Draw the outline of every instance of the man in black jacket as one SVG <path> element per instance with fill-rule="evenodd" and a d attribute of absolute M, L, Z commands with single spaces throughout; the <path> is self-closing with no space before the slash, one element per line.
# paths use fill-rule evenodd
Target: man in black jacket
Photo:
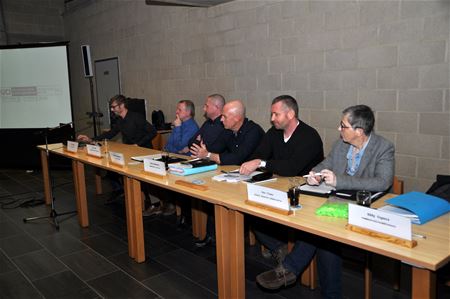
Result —
<path fill-rule="evenodd" d="M 76 139 L 87 142 L 90 142 L 98 140 L 111 139 L 119 133 L 122 135 L 122 142 L 125 144 L 134 144 L 143 147 L 152 148 L 151 140 L 155 137 L 157 133 L 155 129 L 141 114 L 128 110 L 125 96 L 121 95 L 116 95 L 110 99 L 110 106 L 111 110 L 118 118 L 116 124 L 114 124 L 110 130 L 92 139 L 85 135 L 79 135 Z"/>
<path fill-rule="evenodd" d="M 316 130 L 305 123 L 298 119 L 298 106 L 296 100 L 292 97 L 288 95 L 282 95 L 273 100 L 271 108 L 271 120 L 273 127 L 268 130 L 259 146 L 253 154 L 251 160 L 241 165 L 240 170 L 242 174 L 248 175 L 260 167 L 282 176 L 294 176 L 307 174 L 311 168 L 323 160 L 323 145 L 320 137 Z"/>
<path fill-rule="evenodd" d="M 87 142 L 99 141 L 107 139 L 111 139 L 119 133 L 122 135 L 122 142 L 125 144 L 130 144 L 148 148 L 152 148 L 152 140 L 157 134 L 156 130 L 141 114 L 128 110 L 125 96 L 121 95 L 116 95 L 110 99 L 110 110 L 118 116 L 117 121 L 110 130 L 94 138 L 90 138 L 85 135 L 79 135 L 76 139 Z M 123 194 L 123 186 L 120 175 L 114 172 L 108 172 L 107 175 L 112 187 L 112 193 L 110 198 L 107 202 L 107 204 Z"/>

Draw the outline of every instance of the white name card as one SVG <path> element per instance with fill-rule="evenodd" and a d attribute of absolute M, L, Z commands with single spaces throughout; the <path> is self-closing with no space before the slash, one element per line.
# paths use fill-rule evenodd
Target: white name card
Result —
<path fill-rule="evenodd" d="M 89 155 L 101 158 L 102 157 L 101 153 L 101 149 L 100 146 L 96 145 L 92 145 L 88 144 L 85 146 L 87 147 L 87 151 L 88 155 Z"/>
<path fill-rule="evenodd" d="M 110 151 L 109 154 L 110 158 L 112 163 L 117 164 L 123 166 L 125 165 L 125 161 L 124 156 L 122 153 L 114 152 Z"/>
<path fill-rule="evenodd" d="M 161 161 L 158 161 L 151 159 L 144 158 L 144 171 L 157 174 L 160 175 L 165 176 L 167 172 L 166 171 L 165 163 Z"/>
<path fill-rule="evenodd" d="M 261 204 L 283 210 L 289 211 L 289 203 L 286 192 L 281 191 L 274 189 L 253 184 L 247 184 L 248 200 Z"/>
<path fill-rule="evenodd" d="M 67 141 L 67 151 L 76 153 L 78 149 L 78 142 L 71 141 Z"/>
<path fill-rule="evenodd" d="M 411 221 L 407 218 L 378 210 L 365 207 L 354 204 L 349 204 L 349 213 L 348 224 L 354 225 L 374 231 L 411 241 L 412 239 Z"/>

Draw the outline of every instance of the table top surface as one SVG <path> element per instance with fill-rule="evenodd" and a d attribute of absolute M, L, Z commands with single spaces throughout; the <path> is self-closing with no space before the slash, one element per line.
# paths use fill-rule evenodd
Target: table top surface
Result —
<path fill-rule="evenodd" d="M 417 240 L 417 246 L 413 248 L 408 248 L 345 229 L 347 219 L 315 215 L 315 210 L 328 199 L 320 197 L 306 195 L 302 194 L 300 198 L 301 209 L 290 215 L 284 215 L 268 209 L 247 204 L 247 185 L 243 183 L 230 183 L 213 181 L 212 177 L 220 173 L 220 170 L 233 170 L 238 166 L 220 166 L 218 170 L 183 177 L 170 174 L 163 176 L 159 176 L 147 173 L 143 169 L 143 163 L 136 163 L 131 160 L 131 156 L 156 154 L 160 151 L 112 142 L 108 142 L 107 148 L 101 147 L 104 154 L 108 150 L 123 153 L 126 163 L 133 163 L 122 166 L 111 163 L 105 156 L 101 158 L 89 156 L 84 148 L 79 149 L 77 153 L 72 153 L 65 150 L 62 144 L 53 144 L 49 145 L 50 152 L 60 155 L 94 166 L 114 171 L 135 179 L 176 191 L 216 204 L 222 205 L 228 208 L 275 222 L 297 229 L 386 256 L 406 262 L 415 266 L 436 270 L 450 261 L 450 212 L 423 225 L 412 225 L 413 233 L 423 235 L 427 238 Z M 288 178 L 278 177 L 276 181 L 264 183 L 266 187 L 287 191 L 290 185 Z M 204 191 L 176 184 L 176 180 L 191 182 L 195 180 L 202 180 L 207 187 Z M 383 206 L 385 200 L 396 195 L 388 194 L 373 204 L 373 207 Z M 45 150 L 45 146 L 40 145 L 39 150 Z"/>

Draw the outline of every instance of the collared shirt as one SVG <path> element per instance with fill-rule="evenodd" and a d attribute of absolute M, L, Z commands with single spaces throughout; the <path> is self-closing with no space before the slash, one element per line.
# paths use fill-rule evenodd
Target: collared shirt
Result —
<path fill-rule="evenodd" d="M 181 123 L 183 124 L 179 126 L 173 128 L 167 143 L 165 147 L 166 150 L 172 153 L 179 153 L 183 149 L 188 146 L 188 142 L 192 137 L 198 130 L 198 126 L 196 122 L 193 118 L 191 118 Z"/>
<path fill-rule="evenodd" d="M 125 118 L 118 117 L 116 123 L 112 126 L 111 130 L 100 135 L 93 139 L 96 140 L 110 139 L 115 136 L 120 132 L 122 136 L 122 142 L 125 144 L 136 144 L 139 146 L 150 148 L 152 147 L 151 140 L 155 137 L 157 133 L 155 129 L 141 114 L 128 110 Z"/>
<path fill-rule="evenodd" d="M 215 120 L 207 119 L 200 128 L 197 132 L 189 141 L 189 148 L 199 135 L 200 136 L 208 151 L 215 153 L 219 153 L 225 150 L 225 130 L 219 116 Z"/>
<path fill-rule="evenodd" d="M 228 135 L 226 141 L 226 150 L 220 153 L 220 160 L 222 165 L 239 165 L 248 160 L 250 156 L 259 144 L 261 140 L 264 133 L 263 129 L 257 124 L 252 121 L 245 118 L 243 124 L 237 132 L 234 132 L 230 130 L 226 130 Z"/>
<path fill-rule="evenodd" d="M 368 139 L 365 143 L 362 148 L 359 152 L 356 152 L 357 148 L 355 146 L 351 145 L 350 146 L 346 156 L 347 160 L 347 166 L 346 173 L 351 176 L 352 176 L 356 173 L 358 169 L 363 155 L 368 144 L 370 140 L 371 134 Z"/>

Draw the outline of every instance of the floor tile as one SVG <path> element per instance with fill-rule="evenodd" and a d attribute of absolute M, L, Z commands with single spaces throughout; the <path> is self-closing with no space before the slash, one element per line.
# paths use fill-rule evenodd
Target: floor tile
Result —
<path fill-rule="evenodd" d="M 6 222 L 2 222 L 0 226 L 0 239 L 1 239 L 14 236 L 22 233 L 23 235 L 23 231 L 18 228 L 15 224 L 8 221 L 4 221 Z"/>
<path fill-rule="evenodd" d="M 9 272 L 17 270 L 16 266 L 11 262 L 7 256 L 0 251 L 0 274 Z"/>
<path fill-rule="evenodd" d="M 99 235 L 83 239 L 82 242 L 103 256 L 107 257 L 128 251 L 128 246 L 122 241 L 108 234 Z"/>
<path fill-rule="evenodd" d="M 88 284 L 104 297 L 111 298 L 158 298 L 157 294 L 152 291 L 137 281 L 133 279 L 122 271 L 117 271 L 89 281 L 88 280 Z"/>
<path fill-rule="evenodd" d="M 59 232 L 59 233 L 39 239 L 42 245 L 55 255 L 59 257 L 65 255 L 75 252 L 83 250 L 87 248 L 82 242 L 65 233 Z"/>
<path fill-rule="evenodd" d="M 164 298 L 191 298 L 195 299 L 200 298 L 217 298 L 217 295 L 197 284 L 183 276 L 173 271 L 169 271 L 151 278 L 144 281 L 144 284 L 153 290 L 159 295 Z"/>
<path fill-rule="evenodd" d="M 43 248 L 39 243 L 29 236 L 24 234 L 20 234 L 12 237 L 6 238 L 0 240 L 0 246 L 9 257 L 12 257 L 21 255 L 41 249 Z"/>
<path fill-rule="evenodd" d="M 34 280 L 42 278 L 62 271 L 66 269 L 65 265 L 61 263 L 58 259 L 45 250 L 39 250 L 17 257 L 13 258 L 14 263 L 19 267 L 30 280 Z"/>
<path fill-rule="evenodd" d="M 88 299 L 93 298 L 101 298 L 101 296 L 97 293 L 85 283 L 78 278 L 70 271 L 65 271 L 39 280 L 34 282 L 36 286 L 43 295 L 47 298 L 77 298 L 81 299 L 84 298 Z"/>
<path fill-rule="evenodd" d="M 43 298 L 36 288 L 31 284 L 29 282 L 21 273 L 17 271 L 12 272 L 0 274 L 0 298 L 5 299 L 16 299 L 39 298 Z"/>
<path fill-rule="evenodd" d="M 137 263 L 132 259 L 128 255 L 128 253 L 123 253 L 118 255 L 109 257 L 110 261 L 126 272 L 137 280 L 141 281 L 159 274 L 169 271 L 167 267 L 157 262 L 153 259 L 147 257 L 145 262 L 141 263 Z"/>
<path fill-rule="evenodd" d="M 198 281 L 208 276 L 214 275 L 216 273 L 216 269 L 215 265 L 183 249 L 179 249 L 174 251 L 173 251 L 155 258 L 159 262 L 179 273 L 181 273 L 185 276 L 194 281 Z"/>
<path fill-rule="evenodd" d="M 81 251 L 67 255 L 60 258 L 63 263 L 65 264 L 83 280 L 90 280 L 118 270 L 117 266 L 113 264 L 107 260 L 102 256 L 90 249 Z M 131 259 L 127 255 L 127 256 L 130 261 Z"/>

